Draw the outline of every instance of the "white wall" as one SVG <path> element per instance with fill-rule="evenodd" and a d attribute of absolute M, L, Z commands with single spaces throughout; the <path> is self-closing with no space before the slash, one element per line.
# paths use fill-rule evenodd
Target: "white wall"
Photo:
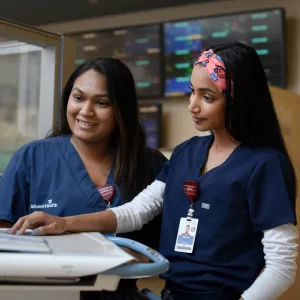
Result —
<path fill-rule="evenodd" d="M 155 10 L 102 17 L 57 24 L 50 24 L 39 27 L 45 30 L 57 33 L 69 33 L 79 31 L 86 31 L 94 29 L 104 29 L 151 23 L 188 18 L 204 16 L 248 10 L 278 7 L 284 7 L 286 11 L 287 23 L 287 59 L 288 81 L 288 89 L 300 94 L 300 0 L 232 0 L 210 3 L 189 5 L 177 7 Z M 198 133 L 194 128 L 187 110 L 188 98 L 183 99 L 167 100 L 160 100 L 164 103 L 163 110 L 164 114 L 163 139 L 163 147 L 173 147 L 188 138 Z"/>

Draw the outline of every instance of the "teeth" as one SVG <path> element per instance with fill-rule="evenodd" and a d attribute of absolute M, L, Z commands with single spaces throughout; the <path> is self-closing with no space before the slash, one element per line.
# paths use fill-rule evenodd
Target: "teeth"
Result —
<path fill-rule="evenodd" d="M 91 123 L 84 122 L 79 120 L 79 124 L 80 123 L 86 126 L 95 126 L 95 124 Z"/>

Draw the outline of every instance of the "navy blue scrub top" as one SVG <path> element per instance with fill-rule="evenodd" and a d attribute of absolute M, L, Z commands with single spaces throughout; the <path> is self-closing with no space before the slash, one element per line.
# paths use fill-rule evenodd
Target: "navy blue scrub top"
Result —
<path fill-rule="evenodd" d="M 296 223 L 295 208 L 295 197 L 293 187 L 292 171 L 288 158 L 273 148 L 261 147 L 247 147 L 243 145 L 239 145 L 224 163 L 200 176 L 200 169 L 205 163 L 210 146 L 213 140 L 213 136 L 195 137 L 176 147 L 170 160 L 166 164 L 157 179 L 166 183 L 163 207 L 162 231 L 160 245 L 160 252 L 168 258 L 172 267 L 170 271 L 163 276 L 171 284 L 179 285 L 182 289 L 190 291 L 211 291 L 230 287 L 241 296 L 242 292 L 250 287 L 262 270 L 265 264 L 262 241 L 263 231 L 288 223 Z M 190 203 L 183 190 L 184 180 L 196 180 L 200 186 L 200 194 L 194 206 L 195 210 L 194 217 L 199 220 L 193 253 L 182 253 L 174 251 L 180 219 L 186 217 Z"/>
<path fill-rule="evenodd" d="M 106 205 L 100 193 L 90 178 L 85 167 L 80 158 L 76 150 L 70 141 L 70 136 L 61 136 L 59 137 L 51 138 L 35 141 L 25 145 L 18 150 L 12 158 L 0 181 L 0 220 L 5 220 L 14 223 L 21 217 L 35 211 L 43 211 L 50 214 L 60 216 L 68 216 L 96 212 L 101 211 L 106 209 Z M 166 159 L 162 154 L 157 151 L 146 151 L 147 157 L 145 163 L 152 163 L 151 168 L 154 175 L 151 179 L 152 180 L 159 174 Z M 115 183 L 112 169 L 108 177 L 107 182 L 113 185 L 115 189 L 115 195 L 111 203 L 112 206 L 116 206 L 125 202 L 122 198 L 119 190 Z M 145 182 L 144 188 L 152 182 Z M 160 223 L 158 227 L 160 231 Z"/>
<path fill-rule="evenodd" d="M 12 158 L 1 179 L 0 184 L 0 219 L 13 223 L 23 216 L 36 211 L 43 211 L 50 214 L 60 216 L 67 216 L 106 210 L 106 205 L 99 192 L 91 180 L 76 150 L 70 141 L 70 136 L 61 137 L 41 140 L 30 143 L 20 148 Z M 118 191 L 112 202 L 115 207 L 119 203 L 120 197 Z M 108 178 L 109 183 L 113 183 L 112 171 Z"/>

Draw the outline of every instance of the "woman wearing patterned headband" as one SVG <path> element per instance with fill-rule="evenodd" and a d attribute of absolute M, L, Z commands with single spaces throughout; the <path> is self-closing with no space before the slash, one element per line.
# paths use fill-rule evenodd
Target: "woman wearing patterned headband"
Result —
<path fill-rule="evenodd" d="M 291 160 L 287 152 L 273 104 L 264 70 L 256 51 L 251 47 L 238 43 L 215 46 L 202 54 L 195 64 L 191 77 L 191 93 L 189 109 L 196 128 L 200 131 L 211 131 L 213 135 L 202 137 L 194 137 L 175 148 L 170 161 L 166 163 L 161 173 L 152 184 L 128 204 L 104 212 L 68 218 L 59 218 L 48 215 L 36 213 L 20 219 L 12 229 L 12 233 L 21 228 L 20 234 L 27 228 L 36 228 L 35 234 L 61 233 L 68 231 L 128 232 L 140 228 L 163 210 L 160 252 L 168 258 L 171 264 L 171 270 L 162 276 L 166 281 L 166 287 L 161 294 L 163 299 L 217 300 L 252 299 L 267 300 L 276 299 L 290 287 L 295 277 L 298 233 L 296 227 L 295 205 L 296 193 L 296 179 Z M 189 224 L 189 235 L 182 235 Z"/>

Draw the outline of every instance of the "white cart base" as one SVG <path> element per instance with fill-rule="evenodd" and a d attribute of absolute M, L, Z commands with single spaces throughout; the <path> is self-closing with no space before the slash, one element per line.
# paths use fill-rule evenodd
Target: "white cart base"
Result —
<path fill-rule="evenodd" d="M 120 277 L 112 275 L 102 275 L 100 274 L 94 278 L 90 280 L 86 280 L 83 285 L 78 284 L 74 285 L 70 284 L 71 285 L 20 285 L 16 284 L 10 285 L 0 284 L 0 300 L 80 300 L 80 291 L 99 291 L 103 290 L 114 291 L 118 288 Z"/>
<path fill-rule="evenodd" d="M 0 294 L 0 299 L 3 300 L 80 300 L 80 293 L 75 291 L 62 291 L 58 292 L 54 291 L 26 291 L 28 292 L 20 291 L 1 291 Z"/>

